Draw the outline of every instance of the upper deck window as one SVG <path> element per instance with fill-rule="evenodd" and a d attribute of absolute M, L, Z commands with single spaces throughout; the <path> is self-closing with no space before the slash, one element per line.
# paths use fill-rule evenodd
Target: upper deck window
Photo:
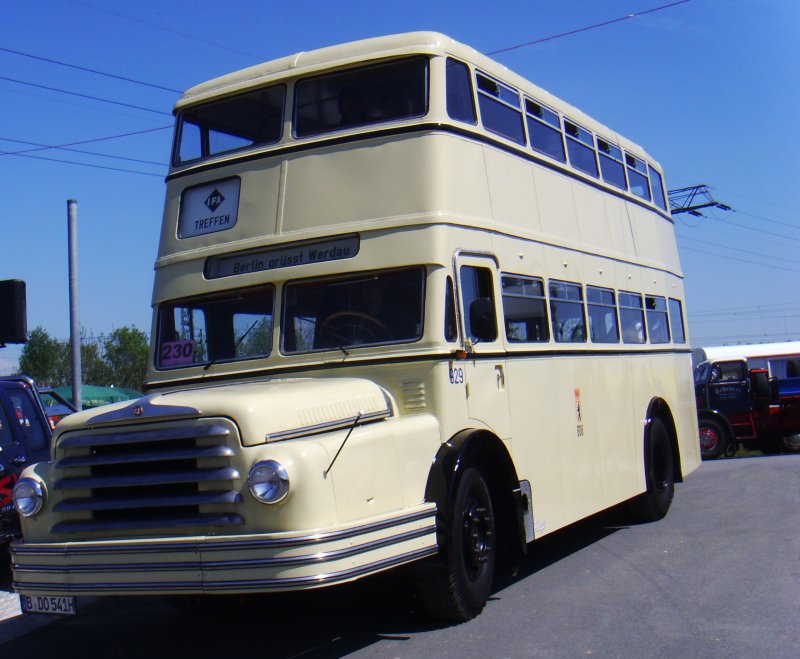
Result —
<path fill-rule="evenodd" d="M 446 67 L 446 98 L 448 115 L 453 119 L 474 125 L 477 121 L 470 75 L 467 65 L 457 60 L 448 57 Z"/>
<path fill-rule="evenodd" d="M 613 144 L 605 140 L 598 137 L 597 142 L 600 159 L 600 167 L 603 180 L 623 190 L 627 189 L 624 167 L 622 160 L 622 152 L 620 148 Z"/>
<path fill-rule="evenodd" d="M 526 116 L 529 136 L 532 148 L 553 158 L 563 163 L 566 159 L 559 115 L 545 106 L 526 98 L 525 100 Z"/>
<path fill-rule="evenodd" d="M 285 302 L 282 327 L 282 351 L 287 354 L 325 350 L 341 350 L 352 347 L 417 341 L 422 335 L 424 269 L 417 268 L 352 275 L 346 277 L 304 280 L 286 285 L 283 298 Z"/>
<path fill-rule="evenodd" d="M 270 285 L 256 289 L 242 290 L 162 304 L 159 315 L 159 330 L 156 360 L 158 368 L 168 368 L 265 357 L 270 354 L 272 345 L 274 288 Z"/>
<path fill-rule="evenodd" d="M 520 107 L 520 93 L 515 89 L 483 74 L 476 73 L 479 107 L 483 125 L 488 130 L 521 144 L 525 144 L 526 140 Z"/>
<path fill-rule="evenodd" d="M 570 163 L 576 168 L 595 177 L 598 176 L 597 162 L 595 154 L 593 133 L 570 121 L 565 120 L 564 125 L 567 138 L 567 147 Z"/>
<path fill-rule="evenodd" d="M 630 187 L 630 191 L 641 198 L 649 201 L 651 198 L 650 193 L 650 189 L 647 176 L 647 164 L 642 160 L 626 152 L 625 159 Z"/>
<path fill-rule="evenodd" d="M 661 209 L 666 211 L 666 206 L 663 181 L 660 173 L 651 166 L 649 168 L 649 179 L 652 191 L 654 203 Z"/>
<path fill-rule="evenodd" d="M 185 110 L 180 116 L 174 163 L 179 164 L 251 146 L 277 142 L 281 138 L 286 90 L 285 85 L 276 85 Z"/>
<path fill-rule="evenodd" d="M 337 130 L 395 120 L 422 116 L 428 112 L 428 60 L 422 56 L 393 62 L 336 72 L 298 81 L 295 88 L 295 101 L 294 134 L 299 137 L 315 135 Z"/>

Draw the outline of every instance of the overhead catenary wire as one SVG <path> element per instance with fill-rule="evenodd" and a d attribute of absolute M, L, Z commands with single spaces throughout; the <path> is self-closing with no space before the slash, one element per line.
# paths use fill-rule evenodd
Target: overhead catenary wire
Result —
<path fill-rule="evenodd" d="M 12 154 L 0 151 L 0 155 L 15 155 L 21 157 L 52 162 L 93 168 L 121 172 L 152 176 L 163 178 L 163 174 L 158 174 L 123 168 L 114 167 L 82 162 L 65 160 L 43 156 L 23 153 L 17 154 Z"/>
<path fill-rule="evenodd" d="M 14 143 L 30 145 L 36 147 L 30 149 L 20 150 L 12 152 L 5 152 L 0 155 L 19 155 L 48 150 L 59 150 L 101 157 L 160 166 L 166 166 L 166 163 L 162 162 L 148 160 L 115 155 L 81 149 L 72 148 L 62 145 L 57 146 L 40 144 L 39 143 L 0 137 L 0 142 L 5 141 Z"/>
<path fill-rule="evenodd" d="M 80 93 L 48 86 L 42 85 L 4 76 L 0 76 L 0 80 L 60 93 L 79 97 L 102 102 L 163 115 L 171 116 L 171 113 L 159 110 L 153 109 L 113 100 Z"/>
<path fill-rule="evenodd" d="M 111 78 L 160 90 L 180 94 L 181 90 L 174 89 L 151 83 L 134 79 L 116 74 L 105 72 L 95 69 L 78 65 L 72 64 L 57 60 L 12 49 L 4 47 L 0 47 L 0 52 L 4 52 L 53 64 L 60 66 Z"/>
<path fill-rule="evenodd" d="M 666 9 L 689 2 L 691 0 L 676 0 L 678 1 L 657 7 L 629 14 L 613 19 L 583 27 L 574 29 L 569 31 L 519 44 L 488 52 L 487 55 L 494 55 L 520 49 L 526 47 L 569 36 L 621 22 L 634 18 Z"/>

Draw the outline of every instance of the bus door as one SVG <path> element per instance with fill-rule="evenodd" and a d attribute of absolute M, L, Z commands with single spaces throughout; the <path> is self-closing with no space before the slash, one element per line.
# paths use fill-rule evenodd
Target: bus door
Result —
<path fill-rule="evenodd" d="M 709 408 L 718 412 L 725 416 L 733 427 L 737 437 L 753 436 L 756 432 L 753 426 L 750 384 L 746 362 L 742 360 L 731 360 L 733 361 L 715 362 L 711 365 L 707 383 L 707 399 Z"/>
<path fill-rule="evenodd" d="M 502 440 L 510 437 L 510 419 L 507 386 L 505 349 L 499 327 L 497 310 L 499 301 L 497 268 L 494 259 L 487 257 L 461 255 L 456 259 L 456 263 L 460 302 L 462 336 L 469 354 L 463 365 L 469 416 L 481 426 L 490 427 Z"/>

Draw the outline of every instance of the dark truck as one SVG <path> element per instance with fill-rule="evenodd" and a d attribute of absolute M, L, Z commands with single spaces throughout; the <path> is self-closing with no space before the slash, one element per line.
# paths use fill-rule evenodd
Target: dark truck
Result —
<path fill-rule="evenodd" d="M 19 518 L 12 504 L 12 488 L 22 470 L 30 464 L 48 460 L 51 434 L 51 424 L 33 380 L 25 376 L 0 377 L 0 545 L 6 545 L 10 540 L 19 536 L 20 531 Z"/>
<path fill-rule="evenodd" d="M 800 354 L 767 354 L 780 348 L 764 344 L 756 346 L 731 346 L 726 349 L 706 349 L 707 358 L 695 367 L 695 386 L 701 454 L 704 459 L 714 459 L 724 454 L 732 455 L 740 445 L 748 449 L 757 449 L 767 453 L 800 450 Z M 736 353 L 738 348 L 739 358 L 731 358 Z"/>

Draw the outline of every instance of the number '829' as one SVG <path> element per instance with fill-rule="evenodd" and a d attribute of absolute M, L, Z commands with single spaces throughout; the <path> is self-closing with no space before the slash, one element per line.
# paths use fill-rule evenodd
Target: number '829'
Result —
<path fill-rule="evenodd" d="M 449 378 L 451 384 L 464 384 L 464 371 L 462 367 L 454 367 L 449 369 Z"/>

